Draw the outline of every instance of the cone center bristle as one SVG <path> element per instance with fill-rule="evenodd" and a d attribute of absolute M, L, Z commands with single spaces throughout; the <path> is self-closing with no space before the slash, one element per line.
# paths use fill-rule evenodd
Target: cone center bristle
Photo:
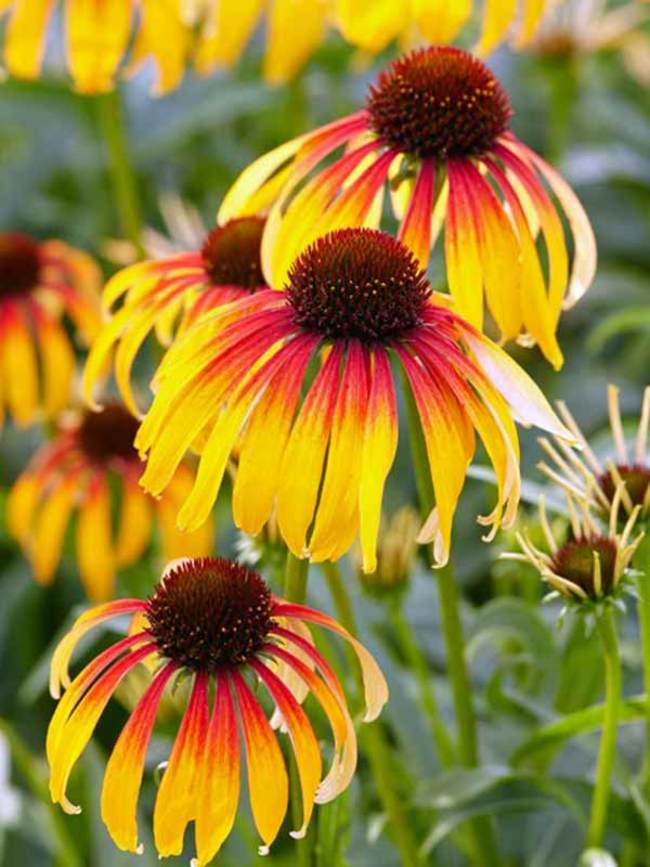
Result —
<path fill-rule="evenodd" d="M 31 291 L 38 283 L 41 267 L 38 245 L 27 236 L 17 233 L 0 233 L 0 298 L 9 298 L 23 295 Z"/>
<path fill-rule="evenodd" d="M 203 558 L 184 561 L 168 573 L 148 601 L 146 614 L 149 624 L 149 631 L 157 643 L 161 654 L 192 670 L 208 673 L 243 665 L 255 655 L 264 643 L 271 627 L 272 597 L 269 589 L 257 573 L 239 564 L 220 558 Z"/>
<path fill-rule="evenodd" d="M 430 47 L 416 50 L 392 63 L 370 88 L 367 104 L 371 128 L 391 146 L 402 152 L 422 158 L 440 158 L 482 155 L 491 149 L 499 136 L 507 130 L 512 113 L 509 100 L 501 85 L 484 63 L 465 51 L 451 47 Z"/>
<path fill-rule="evenodd" d="M 615 589 L 616 580 L 615 571 L 617 552 L 617 547 L 614 541 L 606 537 L 599 537 L 593 538 L 582 537 L 570 541 L 557 550 L 553 558 L 552 571 L 580 587 L 590 598 L 595 599 L 602 595 L 607 595 Z M 594 553 L 598 555 L 600 561 L 601 579 L 601 588 L 599 593 L 594 581 L 595 558 Z"/>
<path fill-rule="evenodd" d="M 206 238 L 201 251 L 204 263 L 213 285 L 238 287 L 252 291 L 265 284 L 261 262 L 261 243 L 265 223 L 264 219 L 256 217 L 246 217 L 232 220 L 224 225 L 215 227 Z"/>
<path fill-rule="evenodd" d="M 78 433 L 79 441 L 82 449 L 90 460 L 97 463 L 104 464 L 116 459 L 132 460 L 137 459 L 137 452 L 134 447 L 134 441 L 138 428 L 138 422 L 121 404 L 107 404 L 101 412 L 86 411 Z"/>
<path fill-rule="evenodd" d="M 380 342 L 401 337 L 420 324 L 431 291 L 426 276 L 409 250 L 397 240 L 381 232 L 367 229 L 346 229 L 333 232 L 317 240 L 296 260 L 289 274 L 285 289 L 295 323 L 326 338 L 354 338 L 367 342 Z"/>

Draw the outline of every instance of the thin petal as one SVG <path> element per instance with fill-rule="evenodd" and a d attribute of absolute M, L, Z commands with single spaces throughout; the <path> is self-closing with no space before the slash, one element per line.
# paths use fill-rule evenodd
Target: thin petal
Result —
<path fill-rule="evenodd" d="M 162 694 L 171 677 L 177 669 L 176 662 L 169 662 L 158 673 L 132 712 L 115 745 L 106 766 L 101 796 L 101 816 L 114 843 L 121 849 L 134 853 L 138 852 L 137 803 L 142 782 L 146 754 Z"/>
<path fill-rule="evenodd" d="M 321 777 L 321 760 L 319 747 L 308 717 L 284 684 L 265 664 L 253 659 L 250 665 L 265 685 L 283 717 L 295 755 L 302 795 L 303 819 L 302 826 L 291 835 L 299 838 L 305 835 L 313 811 L 314 801 Z"/>
<path fill-rule="evenodd" d="M 231 676 L 236 695 L 236 699 L 246 748 L 247 768 L 249 796 L 255 825 L 266 847 L 271 845 L 278 833 L 287 811 L 288 801 L 288 777 L 283 757 L 275 736 L 259 704 L 240 674 L 236 670 Z"/>
<path fill-rule="evenodd" d="M 179 855 L 182 851 L 184 834 L 188 823 L 196 816 L 198 806 L 196 800 L 196 788 L 201 773 L 206 750 L 208 721 L 207 675 L 200 673 L 195 676 L 189 703 L 185 713 L 156 797 L 153 819 L 154 837 L 157 851 L 161 857 Z"/>
<path fill-rule="evenodd" d="M 113 591 L 115 571 L 115 562 L 111 526 L 111 503 L 110 492 L 106 477 L 97 473 L 91 480 L 84 499 L 79 508 L 76 532 L 76 543 L 77 561 L 81 578 L 89 597 L 94 601 L 102 601 L 111 597 Z"/>
<path fill-rule="evenodd" d="M 436 172 L 435 162 L 429 159 L 422 162 L 404 220 L 401 225 L 398 237 L 414 254 L 423 269 L 427 268 L 432 240 L 431 234 Z"/>
<path fill-rule="evenodd" d="M 210 863 L 231 831 L 236 815 L 240 792 L 240 756 L 236 714 L 227 676 L 221 675 L 216 678 L 216 695 L 207 735 L 206 752 L 198 785 L 198 807 L 195 821 L 196 831 L 197 867 L 201 867 Z"/>
<path fill-rule="evenodd" d="M 397 407 L 390 363 L 384 349 L 377 348 L 372 351 L 370 385 L 361 463 L 361 474 L 359 496 L 360 537 L 363 556 L 363 571 L 372 573 L 376 568 L 376 546 L 381 514 L 384 484 L 395 457 L 398 438 L 398 422 Z"/>
<path fill-rule="evenodd" d="M 313 518 L 332 421 L 337 396 L 341 351 L 336 345 L 328 356 L 311 386 L 294 425 L 284 454 L 280 475 L 282 479 L 278 495 L 278 522 L 282 536 L 295 556 L 302 556 L 305 548 L 307 531 Z"/>
<path fill-rule="evenodd" d="M 365 647 L 346 630 L 332 618 L 309 607 L 279 600 L 274 609 L 274 613 L 287 618 L 293 617 L 316 624 L 332 631 L 341 636 L 351 644 L 358 658 L 361 668 L 364 686 L 366 708 L 365 721 L 369 722 L 377 718 L 388 698 L 388 688 L 384 677 L 374 658 Z"/>
<path fill-rule="evenodd" d="M 129 565 L 137 560 L 145 550 L 151 537 L 152 523 L 152 503 L 142 491 L 138 485 L 137 478 L 130 474 L 123 479 L 121 498 L 121 508 L 117 531 L 117 537 L 115 545 L 115 564 L 117 568 Z"/>

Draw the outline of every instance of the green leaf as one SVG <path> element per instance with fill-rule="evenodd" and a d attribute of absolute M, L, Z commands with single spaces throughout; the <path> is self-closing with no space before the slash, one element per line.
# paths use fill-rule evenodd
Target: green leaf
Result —
<path fill-rule="evenodd" d="M 601 728 L 604 708 L 601 703 L 572 713 L 540 729 L 513 752 L 511 759 L 513 766 L 518 767 L 533 759 L 535 755 L 545 751 L 554 751 L 561 748 L 568 739 L 595 731 Z M 619 724 L 626 724 L 638 722 L 646 718 L 646 698 L 644 694 L 626 699 L 621 704 L 619 712 Z"/>

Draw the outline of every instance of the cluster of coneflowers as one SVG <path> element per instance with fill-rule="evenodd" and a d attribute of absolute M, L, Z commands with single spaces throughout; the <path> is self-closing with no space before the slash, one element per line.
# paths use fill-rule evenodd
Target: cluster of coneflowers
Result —
<path fill-rule="evenodd" d="M 264 852 L 269 850 L 288 812 L 289 780 L 278 731 L 286 732 L 296 763 L 303 817 L 293 836 L 305 835 L 315 803 L 326 803 L 348 787 L 357 759 L 355 726 L 341 682 L 311 633 L 314 626 L 335 633 L 351 644 L 360 665 L 368 721 L 376 718 L 387 698 L 386 682 L 370 654 L 343 625 L 303 604 L 304 591 L 289 582 L 285 599 L 275 594 L 254 569 L 212 555 L 211 516 L 225 476 L 230 477 L 233 522 L 250 538 L 271 532 L 288 551 L 289 573 L 296 577 L 308 562 L 334 562 L 353 549 L 363 575 L 380 575 L 379 591 L 402 583 L 416 544 L 431 546 L 430 563 L 441 568 L 449 561 L 454 513 L 479 439 L 494 469 L 497 493 L 491 513 L 480 517 L 488 538 L 515 521 L 520 493 L 518 423 L 546 430 L 547 474 L 568 493 L 569 538 L 556 541 L 541 506 L 548 551 L 519 536 L 522 552 L 558 594 L 597 610 L 601 600 L 618 600 L 641 536 L 634 526 L 650 512 L 650 469 L 647 451 L 650 390 L 645 395 L 634 453 L 629 456 L 613 391 L 610 398 L 617 456 L 601 465 L 564 406 L 557 416 L 537 386 L 506 351 L 509 341 L 537 347 L 556 369 L 563 361 L 556 335 L 561 312 L 577 302 L 593 278 L 597 260 L 592 230 L 577 197 L 557 172 L 512 133 L 510 100 L 482 60 L 456 48 L 435 45 L 408 52 L 378 76 L 362 109 L 279 146 L 244 170 L 223 201 L 216 224 L 198 247 L 128 266 L 107 283 L 100 302 L 98 270 L 84 254 L 56 241 L 40 243 L 17 233 L 0 234 L 0 401 L 17 424 L 52 419 L 58 430 L 19 477 L 8 501 L 8 526 L 29 557 L 37 581 L 52 581 L 73 512 L 78 569 L 89 598 L 101 604 L 81 615 L 59 645 L 52 661 L 51 692 L 59 701 L 46 739 L 53 800 L 70 813 L 78 810 L 66 797 L 68 779 L 112 694 L 137 666 L 151 678 L 115 743 L 104 777 L 101 814 L 117 847 L 139 851 L 136 807 L 159 703 L 179 683 L 189 682 L 187 705 L 158 790 L 153 817 L 155 846 L 161 857 L 180 853 L 187 824 L 194 822 L 197 865 L 209 864 L 234 825 L 245 764 L 249 801 Z M 135 54 L 156 56 L 164 87 L 177 82 L 192 35 L 200 66 L 234 58 L 254 21 L 240 20 L 236 4 L 195 3 L 192 21 L 169 20 L 161 31 L 152 4 L 143 3 Z M 81 38 L 94 5 L 65 5 L 71 73 L 82 90 L 108 88 L 131 29 L 132 2 L 105 4 L 102 27 L 116 33 L 112 54 L 91 65 Z M 300 45 L 290 39 L 289 63 L 307 54 L 330 18 L 353 43 L 372 31 L 375 50 L 413 23 L 400 3 L 357 20 L 344 3 L 306 3 Z M 424 518 L 416 527 L 411 512 L 382 530 L 384 491 L 402 431 L 400 390 L 423 454 L 412 453 L 414 473 L 434 497 L 420 503 Z M 170 563 L 147 600 L 114 598 L 116 572 L 140 559 L 155 532 Z M 6 51 L 10 67 L 29 76 L 39 65 L 41 31 L 30 25 L 31 44 L 25 48 L 25 4 L 11 2 Z M 72 681 L 67 671 L 75 646 L 87 632 L 113 618 L 127 619 L 129 634 L 95 656 Z M 131 371 L 145 341 L 153 339 L 165 350 L 147 395 L 134 390 Z M 323 775 L 321 749 L 303 703 L 310 693 L 328 718 L 334 746 L 329 768 Z M 62 320 L 91 347 L 82 378 L 86 409 L 73 404 L 74 353 Z M 416 20 L 423 33 L 451 37 L 464 22 L 437 5 Z M 425 271 L 431 256 L 444 257 L 449 294 L 433 291 Z M 488 3 L 482 47 L 500 38 L 497 3 Z M 100 390 L 112 371 L 121 400 L 106 400 Z M 286 12 L 278 1 L 269 10 L 271 49 L 274 30 Z M 472 744 L 460 741 L 461 760 L 471 764 Z M 597 846 L 603 833 L 596 817 L 590 841 Z"/>

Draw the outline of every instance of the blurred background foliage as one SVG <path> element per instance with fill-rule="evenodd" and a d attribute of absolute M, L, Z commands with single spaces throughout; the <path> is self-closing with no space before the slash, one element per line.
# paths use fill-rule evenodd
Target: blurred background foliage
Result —
<path fill-rule="evenodd" d="M 396 626 L 394 605 L 362 595 L 350 562 L 342 565 L 351 582 L 362 635 L 386 671 L 392 693 L 385 717 L 394 746 L 394 784 L 424 845 L 424 862 L 452 867 L 465 862 L 449 838 L 465 818 L 487 813 L 498 817 L 499 839 L 508 864 L 534 867 L 575 865 L 581 850 L 595 759 L 602 670 L 598 644 L 576 624 L 556 630 L 557 609 L 539 604 L 543 593 L 535 574 L 520 565 L 496 560 L 499 551 L 513 549 L 513 537 L 502 534 L 491 547 L 483 545 L 473 517 L 491 500 L 490 486 L 475 478 L 467 483 L 457 521 L 455 564 L 464 592 L 468 647 L 480 720 L 483 766 L 473 772 L 443 771 L 434 753 L 415 663 Z M 606 423 L 605 388 L 607 381 L 621 386 L 623 411 L 637 413 L 650 365 L 650 100 L 642 69 L 617 48 L 581 54 L 569 45 L 515 55 L 504 47 L 489 60 L 512 97 L 516 135 L 554 162 L 584 201 L 597 235 L 600 255 L 599 275 L 585 299 L 562 320 L 560 339 L 567 363 L 559 375 L 532 350 L 512 350 L 551 398 L 565 399 L 588 434 L 599 432 Z M 188 76 L 181 89 L 162 99 L 149 98 L 147 72 L 120 87 L 145 222 L 163 232 L 158 196 L 171 191 L 196 207 L 209 225 L 228 184 L 253 157 L 298 133 L 355 109 L 385 57 L 369 62 L 332 37 L 291 85 L 273 90 L 260 82 L 260 45 L 256 43 L 234 72 L 200 80 Z M 68 818 L 48 804 L 42 742 L 53 704 L 46 692 L 47 665 L 53 642 L 83 602 L 71 557 L 65 558 L 53 587 L 37 587 L 0 521 L 0 732 L 0 861 L 7 866 L 114 867 L 134 863 L 152 867 L 158 862 L 148 839 L 149 818 L 140 822 L 146 853 L 138 859 L 115 851 L 99 819 L 98 801 L 105 756 L 126 713 L 115 702 L 109 709 L 73 783 L 73 798 L 86 806 L 80 817 Z M 60 75 L 56 50 L 52 51 L 50 77 L 34 83 L 7 80 L 0 87 L 0 225 L 46 238 L 58 236 L 97 255 L 108 275 L 116 268 L 110 257 L 120 236 L 100 122 L 100 99 L 74 95 Z M 352 790 L 337 803 L 317 810 L 318 864 L 385 867 L 399 864 L 364 759 Z M 650 810 L 633 783 L 642 748 L 639 702 L 629 701 L 619 740 L 619 761 L 607 846 L 629 867 L 646 845 Z M 452 717 L 437 620 L 436 595 L 430 572 L 422 562 L 397 608 L 416 636 L 446 720 Z M 0 447 L 0 512 L 9 486 L 40 439 L 40 433 L 7 428 Z M 256 839 L 244 811 L 218 862 L 226 867 L 257 862 Z M 624 621 L 625 695 L 641 692 L 637 629 L 632 611 Z M 160 561 L 155 547 L 140 565 L 121 576 L 121 593 L 145 593 L 159 574 Z M 415 499 L 407 460 L 401 457 L 391 483 L 390 501 L 393 507 Z M 220 554 L 234 554 L 238 541 L 230 522 L 226 493 L 216 513 Z M 533 492 L 542 481 L 534 466 L 540 455 L 533 435 L 523 435 L 523 471 Z M 293 842 L 283 833 L 268 860 L 274 864 L 295 864 Z M 309 598 L 326 609 L 333 610 L 322 576 L 314 569 Z M 153 768 L 166 757 L 168 746 L 163 725 L 149 763 Z M 149 772 L 142 802 L 142 817 L 150 816 L 156 776 Z M 439 263 L 432 276 L 437 286 L 443 282 Z M 188 853 L 169 864 L 188 864 Z M 544 728 L 568 713 L 564 724 Z"/>

